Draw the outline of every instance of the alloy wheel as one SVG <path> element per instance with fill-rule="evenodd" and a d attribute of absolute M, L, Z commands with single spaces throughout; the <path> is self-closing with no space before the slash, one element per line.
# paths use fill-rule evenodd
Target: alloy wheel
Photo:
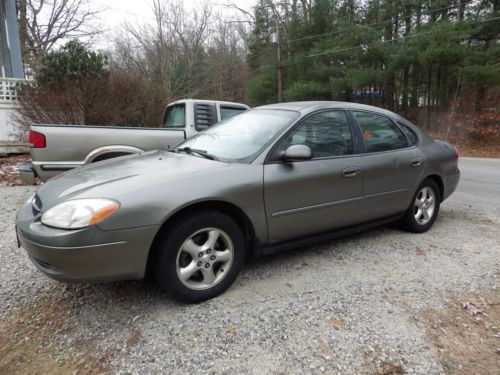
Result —
<path fill-rule="evenodd" d="M 425 186 L 419 192 L 416 197 L 414 204 L 414 217 L 416 222 L 420 225 L 425 225 L 432 219 L 436 206 L 436 196 L 432 188 Z"/>
<path fill-rule="evenodd" d="M 219 283 L 228 273 L 233 262 L 234 254 L 234 245 L 230 238 L 225 232 L 220 229 L 214 228 L 205 228 L 195 232 L 186 239 L 181 246 L 178 251 L 176 263 L 176 270 L 179 280 L 187 287 L 194 290 L 201 290 L 208 289 Z"/>

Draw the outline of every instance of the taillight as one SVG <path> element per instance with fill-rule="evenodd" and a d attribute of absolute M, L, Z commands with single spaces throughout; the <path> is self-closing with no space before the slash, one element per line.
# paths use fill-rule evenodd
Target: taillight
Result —
<path fill-rule="evenodd" d="M 455 146 L 454 145 L 455 155 L 458 160 L 459 156 L 459 151 L 457 147 Z"/>
<path fill-rule="evenodd" d="M 46 147 L 46 143 L 45 136 L 42 134 L 35 131 L 30 130 L 29 135 L 29 139 L 30 147 L 33 148 L 44 148 Z"/>

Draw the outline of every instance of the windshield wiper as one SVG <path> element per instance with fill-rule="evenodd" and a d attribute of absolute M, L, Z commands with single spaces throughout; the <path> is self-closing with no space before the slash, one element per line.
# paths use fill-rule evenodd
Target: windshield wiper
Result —
<path fill-rule="evenodd" d="M 188 154 L 195 154 L 200 155 L 208 159 L 217 161 L 218 159 L 217 157 L 211 154 L 204 150 L 189 148 L 191 147 L 183 147 L 179 148 L 175 148 L 174 150 L 177 152 L 184 152 Z"/>

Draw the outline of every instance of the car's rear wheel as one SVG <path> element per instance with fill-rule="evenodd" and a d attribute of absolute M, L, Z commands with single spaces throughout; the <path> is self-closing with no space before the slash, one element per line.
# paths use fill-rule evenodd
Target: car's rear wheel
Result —
<path fill-rule="evenodd" d="M 212 298 L 224 292 L 234 282 L 242 267 L 245 257 L 245 243 L 243 233 L 236 223 L 228 216 L 219 212 L 206 211 L 187 216 L 186 215 L 166 229 L 168 233 L 161 242 L 158 255 L 156 259 L 155 276 L 161 287 L 167 291 L 176 298 L 186 302 L 195 303 Z"/>
<path fill-rule="evenodd" d="M 417 190 L 413 199 L 401 222 L 404 229 L 414 233 L 423 233 L 430 229 L 436 219 L 439 211 L 441 198 L 439 188 L 435 181 L 431 179 L 425 179 Z"/>

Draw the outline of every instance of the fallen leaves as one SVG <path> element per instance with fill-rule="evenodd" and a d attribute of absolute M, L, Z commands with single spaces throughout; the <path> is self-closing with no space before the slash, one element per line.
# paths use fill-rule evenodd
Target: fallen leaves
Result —
<path fill-rule="evenodd" d="M 404 371 L 402 367 L 399 363 L 385 362 L 384 363 L 383 362 L 379 368 L 378 367 L 377 375 L 395 375 L 404 374 Z"/>
<path fill-rule="evenodd" d="M 127 348 L 129 348 L 129 349 L 135 346 L 139 343 L 141 336 L 141 331 L 139 330 L 134 330 L 131 334 L 126 343 Z"/>
<path fill-rule="evenodd" d="M 498 323 L 500 319 L 500 299 L 499 288 L 490 290 L 483 290 L 479 293 L 462 296 L 452 296 L 445 299 L 441 309 L 423 309 L 419 311 L 420 322 L 428 328 L 427 333 L 430 342 L 436 349 L 445 374 L 465 374 L 486 375 L 498 373 L 498 355 L 495 354 L 498 349 Z"/>
<path fill-rule="evenodd" d="M 343 320 L 341 319 L 331 319 L 330 322 L 332 326 L 334 326 L 335 329 L 345 329 L 345 324 Z"/>
<path fill-rule="evenodd" d="M 19 177 L 19 166 L 26 163 L 29 158 L 29 155 L 13 155 L 15 156 L 0 157 L 0 183 L 9 186 L 19 186 L 24 184 Z"/>
<path fill-rule="evenodd" d="M 232 325 L 231 324 L 226 327 L 226 333 L 229 334 L 235 334 L 236 332 L 236 328 Z"/>
<path fill-rule="evenodd" d="M 466 301 L 468 302 L 462 302 L 462 307 L 465 309 L 469 316 L 474 317 L 476 316 L 484 313 L 483 310 L 478 307 L 474 302 Z"/>

